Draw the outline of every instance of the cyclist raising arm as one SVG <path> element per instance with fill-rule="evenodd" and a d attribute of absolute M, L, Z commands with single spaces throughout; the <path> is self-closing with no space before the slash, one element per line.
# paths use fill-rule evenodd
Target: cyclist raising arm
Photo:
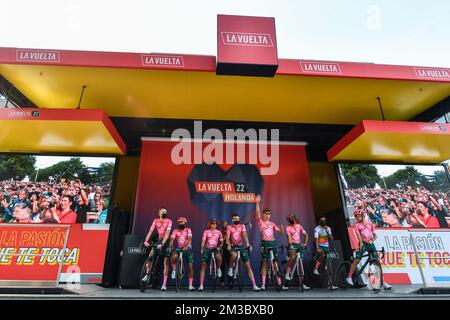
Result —
<path fill-rule="evenodd" d="M 239 251 L 242 259 L 245 264 L 247 271 L 249 277 L 252 282 L 254 291 L 260 291 L 260 287 L 257 287 L 246 248 L 251 250 L 251 246 L 248 239 L 247 231 L 244 224 L 240 224 L 240 216 L 236 213 L 232 214 L 232 219 L 233 225 L 228 226 L 226 236 L 227 249 L 231 252 L 229 263 L 228 276 L 233 278 L 233 265 L 237 257 Z M 243 238 L 246 244 L 246 247 L 243 246 Z"/>
<path fill-rule="evenodd" d="M 164 277 L 163 284 L 161 288 L 162 291 L 167 291 L 167 286 L 166 288 L 168 273 L 170 252 L 169 247 L 169 242 L 168 240 L 172 226 L 172 221 L 167 218 L 167 210 L 163 207 L 159 207 L 159 218 L 155 218 L 145 239 L 144 245 L 148 247 L 151 244 L 147 243 L 156 227 L 158 234 L 158 241 L 156 242 L 156 249 L 160 251 L 160 255 L 164 257 Z M 152 248 L 152 252 L 155 248 Z"/>
<path fill-rule="evenodd" d="M 283 233 L 283 226 L 278 226 L 270 221 L 271 210 L 268 208 L 264 209 L 262 219 L 260 208 L 261 197 L 259 194 L 256 198 L 256 220 L 260 229 L 261 235 L 261 250 L 262 272 L 262 281 L 261 290 L 265 290 L 266 277 L 267 273 L 266 266 L 267 268 L 267 257 L 268 249 L 272 249 L 275 259 L 278 259 L 277 244 L 274 235 L 274 230 L 281 234 Z"/>
<path fill-rule="evenodd" d="M 201 248 L 202 259 L 201 260 L 202 264 L 200 274 L 200 285 L 197 291 L 203 291 L 204 278 L 207 265 L 211 259 L 211 255 L 214 254 L 216 259 L 217 267 L 217 275 L 220 279 L 221 275 L 221 268 L 222 257 L 220 251 L 220 249 L 223 243 L 223 237 L 222 232 L 216 229 L 217 225 L 217 219 L 211 219 L 208 223 L 208 229 L 205 230 L 202 237 Z"/>
<path fill-rule="evenodd" d="M 287 219 L 290 225 L 286 227 L 286 234 L 288 239 L 289 251 L 289 259 L 287 263 L 286 272 L 285 276 L 286 280 L 291 280 L 290 276 L 291 268 L 296 258 L 296 254 L 300 251 L 301 259 L 303 259 L 303 249 L 306 248 L 308 240 L 308 234 L 298 222 L 297 217 L 293 214 L 287 215 Z M 301 244 L 301 234 L 303 234 L 305 238 L 304 242 Z M 311 288 L 303 284 L 304 290 L 308 290 Z"/>
<path fill-rule="evenodd" d="M 373 252 L 373 257 L 378 258 L 377 250 L 373 242 L 377 239 L 377 235 L 375 234 L 374 225 L 370 222 L 364 220 L 364 216 L 362 211 L 357 210 L 353 213 L 357 222 L 353 225 L 358 241 L 358 250 L 356 254 L 356 257 L 352 263 L 346 280 L 349 285 L 353 286 L 352 276 L 356 268 L 365 252 Z M 392 287 L 383 281 L 383 286 L 386 290 Z"/>
<path fill-rule="evenodd" d="M 188 272 L 189 287 L 189 291 L 194 291 L 193 282 L 193 264 L 194 260 L 192 250 L 192 232 L 190 228 L 186 228 L 187 220 L 185 217 L 180 217 L 177 221 L 178 225 L 178 229 L 175 229 L 171 237 L 170 243 L 170 247 L 172 254 L 171 260 L 172 264 L 172 279 L 175 279 L 176 275 L 176 265 L 178 257 L 180 252 L 183 252 L 183 256 L 186 260 L 188 264 L 189 274 Z M 178 248 L 173 250 L 174 241 L 176 241 Z"/>

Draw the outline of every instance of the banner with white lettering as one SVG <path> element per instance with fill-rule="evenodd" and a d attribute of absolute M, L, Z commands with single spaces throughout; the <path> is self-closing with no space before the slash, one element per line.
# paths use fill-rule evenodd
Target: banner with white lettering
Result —
<path fill-rule="evenodd" d="M 220 146 L 207 143 L 182 143 L 167 141 L 142 140 L 142 145 L 133 228 L 133 234 L 146 236 L 154 219 L 158 217 L 158 207 L 165 207 L 173 224 L 172 231 L 177 228 L 177 218 L 184 216 L 188 219 L 187 227 L 192 229 L 193 239 L 192 243 L 195 263 L 195 281 L 198 281 L 198 272 L 201 258 L 200 247 L 202 235 L 210 219 L 214 218 L 219 221 L 218 230 L 223 222 L 231 223 L 232 213 L 239 213 L 241 223 L 246 224 L 250 243 L 253 247 L 251 262 L 255 275 L 259 275 L 261 237 L 255 214 L 255 199 L 258 194 L 262 195 L 261 209 L 270 208 L 272 212 L 271 220 L 278 225 L 287 225 L 286 215 L 294 213 L 312 238 L 315 223 L 308 165 L 304 145 L 293 144 L 272 146 L 266 143 L 267 150 L 260 144 L 242 144 L 224 143 Z M 278 245 L 287 244 L 286 235 L 275 234 Z"/>
<path fill-rule="evenodd" d="M 0 224 L 0 281 L 56 281 L 60 272 L 59 281 L 75 283 L 100 283 L 102 279 L 109 229 L 109 225 L 80 224 L 64 225 L 42 224 Z M 63 261 L 61 271 L 60 269 L 61 258 Z M 66 234 L 68 238 L 66 243 Z"/>
<path fill-rule="evenodd" d="M 450 285 L 450 231 L 427 230 L 421 229 L 376 229 L 377 238 L 375 244 L 378 249 L 384 248 L 386 253 L 381 262 L 382 264 L 385 281 L 391 284 L 422 284 L 423 282 L 419 266 L 419 262 L 422 269 L 425 282 L 427 286 L 433 286 Z M 356 237 L 352 227 L 348 229 L 353 250 L 356 248 Z M 415 249 L 413 244 L 414 238 Z"/>

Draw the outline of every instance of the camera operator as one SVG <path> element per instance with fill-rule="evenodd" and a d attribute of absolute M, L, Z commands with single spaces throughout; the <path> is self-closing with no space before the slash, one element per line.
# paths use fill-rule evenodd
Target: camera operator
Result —
<path fill-rule="evenodd" d="M 45 221 L 49 219 L 53 219 L 54 215 L 56 214 L 56 210 L 57 202 L 55 201 L 56 195 L 52 195 L 54 196 L 44 196 L 40 197 L 38 203 L 37 207 L 37 211 L 39 219 L 39 221 L 33 219 L 34 222 L 41 222 Z M 32 211 L 36 214 L 35 210 Z"/>

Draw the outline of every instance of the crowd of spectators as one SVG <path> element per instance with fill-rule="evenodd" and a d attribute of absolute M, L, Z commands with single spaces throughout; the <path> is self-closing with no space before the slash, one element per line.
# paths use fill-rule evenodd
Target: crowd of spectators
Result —
<path fill-rule="evenodd" d="M 0 182 L 0 223 L 9 223 L 13 222 L 24 223 L 106 223 L 109 202 L 110 190 L 110 185 L 101 186 L 89 185 L 84 186 L 80 180 L 68 181 L 61 179 L 59 183 L 53 182 L 32 182 L 4 181 Z"/>
<path fill-rule="evenodd" d="M 369 188 L 349 189 L 345 189 L 345 195 L 347 207 L 352 207 L 356 210 L 362 210 L 365 214 L 366 218 L 379 227 L 432 228 L 448 228 L 448 223 L 450 220 L 450 192 L 432 192 L 423 187 L 413 188 L 409 187 L 405 189 L 373 189 Z"/>

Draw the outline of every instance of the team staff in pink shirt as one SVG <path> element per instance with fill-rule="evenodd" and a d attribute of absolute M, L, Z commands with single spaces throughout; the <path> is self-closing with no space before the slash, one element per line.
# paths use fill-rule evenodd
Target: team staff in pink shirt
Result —
<path fill-rule="evenodd" d="M 207 265 L 210 261 L 213 254 L 215 255 L 217 271 L 217 276 L 219 279 L 222 275 L 221 270 L 222 257 L 221 253 L 221 249 L 223 245 L 223 237 L 222 232 L 216 229 L 217 225 L 217 219 L 211 219 L 208 223 L 208 227 L 203 233 L 201 244 L 201 253 L 202 257 L 201 260 L 202 264 L 200 274 L 200 285 L 197 291 L 203 291 L 204 278 Z"/>
<path fill-rule="evenodd" d="M 163 284 L 161 288 L 162 291 L 166 291 L 168 287 L 166 287 L 169 269 L 169 260 L 171 253 L 169 249 L 169 241 L 168 241 L 172 227 L 172 220 L 167 218 L 167 210 L 163 207 L 159 207 L 159 218 L 155 218 L 145 239 L 144 245 L 148 247 L 150 245 L 148 241 L 152 235 L 153 231 L 156 229 L 158 233 L 158 240 L 155 245 L 158 253 L 159 254 L 164 257 L 164 271 Z M 150 252 L 154 252 L 154 247 Z M 143 280 L 145 279 L 146 275 Z"/>
<path fill-rule="evenodd" d="M 261 197 L 259 194 L 256 198 L 256 218 L 261 234 L 261 242 L 262 280 L 261 290 L 265 290 L 267 272 L 266 268 L 267 264 L 267 260 L 268 248 L 272 249 L 275 259 L 278 259 L 277 244 L 274 236 L 274 232 L 276 231 L 281 234 L 283 233 L 283 225 L 278 226 L 274 223 L 270 221 L 271 210 L 268 208 L 264 209 L 263 213 L 263 217 L 261 219 L 261 212 L 260 207 Z"/>

